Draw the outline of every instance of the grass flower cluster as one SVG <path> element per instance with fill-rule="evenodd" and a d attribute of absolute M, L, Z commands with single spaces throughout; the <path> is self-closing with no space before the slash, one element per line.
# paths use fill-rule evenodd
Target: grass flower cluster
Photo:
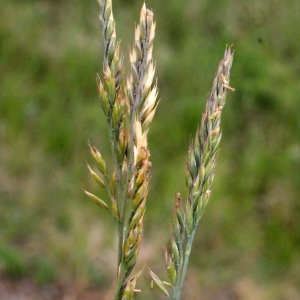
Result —
<path fill-rule="evenodd" d="M 116 222 L 118 231 L 118 253 L 117 284 L 115 296 L 115 300 L 128 300 L 133 299 L 137 281 L 141 275 L 141 271 L 131 275 L 136 262 L 142 239 L 147 196 L 149 187 L 149 173 L 151 168 L 150 153 L 148 146 L 148 131 L 156 111 L 158 103 L 157 96 L 158 92 L 155 80 L 155 67 L 152 56 L 153 43 L 155 34 L 155 23 L 153 19 L 153 13 L 143 5 L 140 16 L 140 23 L 136 26 L 134 45 L 130 55 L 131 70 L 125 81 L 122 71 L 122 57 L 120 53 L 119 42 L 116 37 L 115 22 L 112 9 L 112 0 L 98 0 L 100 8 L 100 19 L 104 44 L 104 54 L 103 75 L 97 77 L 100 103 L 107 121 L 114 166 L 112 174 L 108 172 L 105 161 L 97 149 L 89 144 L 92 156 L 99 171 L 100 175 L 87 166 L 92 176 L 102 189 L 107 191 L 109 202 L 105 201 L 97 196 L 86 191 L 87 195 L 98 205 L 113 216 Z M 171 236 L 171 251 L 165 250 L 166 266 L 172 288 L 172 296 L 170 296 L 165 284 L 150 270 L 150 274 L 159 288 L 166 296 L 175 300 L 180 298 L 191 249 L 196 229 L 210 196 L 210 188 L 212 184 L 221 135 L 220 124 L 222 110 L 225 104 L 227 90 L 232 89 L 229 85 L 229 78 L 233 55 L 231 48 L 227 48 L 219 66 L 212 90 L 194 140 L 191 141 L 187 157 L 186 168 L 186 180 L 188 191 L 188 198 L 184 207 L 179 193 L 176 198 L 174 218 Z"/>
<path fill-rule="evenodd" d="M 220 128 L 221 118 L 221 114 L 225 104 L 227 89 L 234 91 L 229 85 L 229 79 L 233 56 L 232 48 L 227 48 L 219 65 L 210 96 L 207 100 L 205 112 L 203 113 L 201 122 L 198 127 L 195 138 L 191 140 L 186 160 L 186 185 L 188 189 L 188 195 L 185 207 L 183 205 L 180 194 L 178 193 L 175 200 L 175 209 L 171 235 L 171 252 L 164 248 L 167 271 L 172 289 L 172 300 L 179 300 L 183 285 L 194 238 L 197 227 L 211 194 L 211 185 L 213 181 L 219 146 L 222 134 Z M 169 294 L 163 282 L 151 271 L 151 276 L 162 292 L 169 297 Z"/>

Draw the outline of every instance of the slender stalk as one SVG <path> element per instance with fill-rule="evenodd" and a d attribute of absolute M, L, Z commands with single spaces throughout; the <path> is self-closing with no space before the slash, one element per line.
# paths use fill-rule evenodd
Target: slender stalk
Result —
<path fill-rule="evenodd" d="M 184 255 L 184 263 L 182 269 L 182 273 L 180 277 L 180 281 L 178 286 L 176 287 L 175 292 L 172 299 L 175 300 L 179 300 L 181 295 L 182 290 L 185 278 L 189 260 L 190 255 L 194 238 L 195 237 L 196 227 L 195 228 L 189 237 L 188 235 L 186 249 Z"/>

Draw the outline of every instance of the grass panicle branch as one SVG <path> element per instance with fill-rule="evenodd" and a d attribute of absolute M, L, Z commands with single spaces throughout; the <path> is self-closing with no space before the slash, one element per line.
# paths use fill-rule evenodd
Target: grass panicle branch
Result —
<path fill-rule="evenodd" d="M 131 116 L 133 118 L 137 117 L 138 121 L 140 121 L 142 125 L 143 131 L 147 130 L 153 118 L 158 103 L 157 100 L 157 86 L 153 86 L 153 82 L 155 71 L 152 57 L 153 43 L 155 32 L 155 24 L 153 21 L 153 14 L 150 10 L 146 9 L 146 5 L 144 4 L 141 11 L 140 22 L 135 31 L 135 41 L 134 46 L 130 55 L 131 67 L 131 74 L 127 81 L 128 98 L 132 108 Z"/>
<path fill-rule="evenodd" d="M 96 165 L 101 174 L 100 176 L 88 165 L 91 175 L 101 188 L 106 189 L 111 204 L 110 206 L 102 199 L 88 192 L 85 193 L 99 206 L 110 213 L 116 221 L 118 230 L 118 252 L 117 285 L 115 296 L 115 300 L 132 300 L 137 280 L 141 276 L 141 271 L 133 276 L 131 274 L 136 262 L 140 247 L 142 236 L 147 193 L 149 188 L 149 173 L 151 166 L 149 159 L 150 155 L 147 137 L 149 126 L 154 116 L 157 106 L 157 86 L 153 84 L 155 70 L 152 57 L 153 42 L 155 33 L 155 24 L 153 20 L 153 14 L 144 4 L 141 10 L 140 22 L 135 31 L 135 41 L 133 49 L 130 55 L 131 72 L 125 85 L 122 74 L 122 59 L 120 59 L 119 43 L 116 38 L 115 22 L 113 16 L 111 0 L 98 0 L 100 11 L 99 17 L 102 28 L 102 34 L 104 42 L 104 54 L 103 77 L 97 76 L 97 83 L 100 102 L 108 124 L 112 154 L 114 161 L 114 171 L 109 175 L 105 162 L 100 153 L 95 147 L 89 146 Z"/>
<path fill-rule="evenodd" d="M 219 64 L 210 96 L 207 100 L 205 111 L 202 116 L 202 120 L 197 130 L 195 138 L 191 140 L 186 160 L 186 183 L 188 190 L 188 195 L 185 208 L 183 206 L 179 192 L 175 200 L 174 218 L 172 227 L 171 238 L 171 246 L 170 255 L 166 248 L 164 248 L 167 271 L 172 288 L 172 299 L 176 300 L 180 299 L 192 245 L 197 227 L 211 194 L 211 187 L 213 180 L 220 141 L 222 136 L 220 127 L 222 111 L 225 105 L 227 90 L 235 90 L 229 86 L 230 73 L 233 57 L 233 52 L 231 47 L 225 49 L 224 57 Z M 156 278 L 156 283 L 160 280 Z M 166 291 L 166 286 L 162 286 Z M 160 285 L 164 283 L 160 281 Z"/>
<path fill-rule="evenodd" d="M 147 140 L 148 128 L 152 120 L 157 106 L 156 103 L 157 89 L 153 85 L 154 71 L 152 59 L 152 47 L 154 36 L 155 26 L 153 22 L 153 14 L 144 4 L 141 10 L 140 22 L 135 31 L 135 42 L 134 47 L 130 55 L 131 67 L 131 73 L 127 82 L 127 88 L 126 93 L 129 99 L 130 110 L 129 114 L 130 124 L 129 137 L 127 178 L 124 196 L 127 197 L 126 201 L 128 208 L 128 215 L 124 222 L 128 225 L 124 229 L 124 235 L 123 264 L 120 264 L 119 272 L 121 276 L 127 277 L 135 265 L 139 251 L 143 230 L 143 223 L 146 205 L 146 199 L 149 187 L 149 173 L 151 166 L 151 162 L 149 161 L 150 153 Z M 148 125 L 147 129 L 142 128 L 146 121 Z M 136 88 L 134 92 L 129 88 Z M 131 279 L 127 284 L 131 284 Z M 151 115 L 151 120 L 148 116 Z"/>

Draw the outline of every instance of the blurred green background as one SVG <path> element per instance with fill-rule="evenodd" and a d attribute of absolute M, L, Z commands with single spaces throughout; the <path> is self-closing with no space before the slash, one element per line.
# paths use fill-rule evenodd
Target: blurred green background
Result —
<path fill-rule="evenodd" d="M 300 44 L 300 1 L 252 0 L 189 0 L 147 0 L 147 6 L 153 9 L 157 23 L 154 56 L 156 62 L 160 103 L 150 131 L 149 141 L 153 166 L 143 245 L 140 255 L 139 266 L 146 264 L 166 280 L 162 244 L 168 244 L 175 192 L 185 193 L 184 166 L 189 139 L 194 133 L 205 105 L 219 61 L 227 44 L 234 44 L 235 54 L 230 83 L 237 91 L 228 93 L 226 106 L 223 113 L 223 136 L 211 198 L 198 230 L 182 299 L 300 299 Z M 102 71 L 102 42 L 97 1 L 77 0 L 0 0 L 0 279 L 7 281 L 19 282 L 25 279 L 38 287 L 51 284 L 71 287 L 80 292 L 92 287 L 100 290 L 102 296 L 94 299 L 112 299 L 116 259 L 115 224 L 83 194 L 81 187 L 103 196 L 89 175 L 85 160 L 92 162 L 87 144 L 88 140 L 99 149 L 106 159 L 110 161 L 110 150 L 106 125 L 97 96 L 95 76 Z M 134 26 L 139 20 L 139 13 L 143 0 L 114 0 L 113 4 L 118 36 L 128 72 L 129 47 L 133 44 Z M 158 295 L 149 292 L 149 277 L 146 271 L 140 282 L 144 292 L 135 299 L 160 299 Z"/>

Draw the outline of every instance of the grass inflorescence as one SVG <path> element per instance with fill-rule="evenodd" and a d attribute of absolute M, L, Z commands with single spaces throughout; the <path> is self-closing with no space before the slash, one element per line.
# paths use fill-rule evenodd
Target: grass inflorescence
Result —
<path fill-rule="evenodd" d="M 197 227 L 211 194 L 211 187 L 214 177 L 216 161 L 218 154 L 220 141 L 222 136 L 220 127 L 221 123 L 221 116 L 225 103 L 227 90 L 235 90 L 229 86 L 230 71 L 234 54 L 229 46 L 225 51 L 224 56 L 219 65 L 210 96 L 207 100 L 206 107 L 196 133 L 195 138 L 191 140 L 186 160 L 186 185 L 188 189 L 188 196 L 184 208 L 181 198 L 180 193 L 176 194 L 174 217 L 171 235 L 171 248 L 170 255 L 166 248 L 164 248 L 166 264 L 168 275 L 172 289 L 172 300 L 179 300 L 183 285 L 194 238 Z M 163 282 L 151 274 L 154 280 L 162 291 L 168 296 L 170 296 Z"/>
<path fill-rule="evenodd" d="M 140 21 L 135 30 L 135 39 L 133 48 L 130 54 L 131 71 L 126 80 L 122 70 L 122 58 L 117 38 L 111 0 L 98 0 L 100 8 L 100 20 L 104 45 L 104 60 L 102 76 L 97 75 L 97 83 L 100 103 L 107 121 L 114 166 L 113 171 L 109 172 L 104 159 L 98 150 L 89 144 L 90 150 L 100 175 L 87 165 L 92 176 L 101 188 L 106 190 L 110 202 L 108 202 L 89 192 L 85 192 L 96 204 L 112 215 L 117 224 L 118 234 L 118 251 L 117 284 L 115 296 L 115 300 L 126 300 L 133 299 L 137 281 L 141 274 L 141 270 L 132 276 L 132 271 L 136 263 L 142 239 L 147 196 L 149 188 L 149 175 L 151 167 L 150 152 L 148 145 L 148 131 L 156 111 L 158 103 L 157 96 L 158 92 L 157 85 L 154 81 L 155 67 L 152 56 L 153 44 L 155 33 L 155 25 L 153 12 L 148 9 L 143 4 L 140 15 Z M 174 218 L 171 237 L 171 253 L 165 248 L 166 264 L 172 290 L 172 299 L 176 300 L 180 298 L 190 253 L 196 229 L 210 196 L 210 189 L 213 179 L 217 155 L 221 138 L 220 122 L 222 110 L 225 104 L 226 94 L 227 89 L 232 89 L 229 85 L 229 78 L 233 55 L 231 48 L 227 48 L 219 66 L 210 97 L 207 101 L 206 108 L 194 139 L 190 143 L 186 164 L 186 181 L 188 189 L 188 197 L 184 209 L 179 193 L 176 198 Z M 151 276 L 159 288 L 166 296 L 170 297 L 164 283 L 150 270 Z"/>
<path fill-rule="evenodd" d="M 132 271 L 135 266 L 140 247 L 143 231 L 144 219 L 149 182 L 149 173 L 151 166 L 147 137 L 149 126 L 154 116 L 158 102 L 157 97 L 157 86 L 153 84 L 155 69 L 152 57 L 152 51 L 155 32 L 155 24 L 153 20 L 153 14 L 144 4 L 141 10 L 140 22 L 135 31 L 135 41 L 130 56 L 131 70 L 125 85 L 122 72 L 122 60 L 119 53 L 119 43 L 116 39 L 115 23 L 112 10 L 112 1 L 105 1 L 99 0 L 100 10 L 100 20 L 104 42 L 104 63 L 102 80 L 98 75 L 98 89 L 100 102 L 108 124 L 112 154 L 114 158 L 114 170 L 112 174 L 108 174 L 105 162 L 99 151 L 94 147 L 90 146 L 91 152 L 99 171 L 102 175 L 101 178 L 88 166 L 93 177 L 100 187 L 106 189 L 110 199 L 110 205 L 95 195 L 85 192 L 93 201 L 112 215 L 116 221 L 118 228 L 118 235 L 119 241 L 118 254 L 117 286 L 115 299 L 132 299 L 136 283 L 141 273 L 131 276 Z"/>

